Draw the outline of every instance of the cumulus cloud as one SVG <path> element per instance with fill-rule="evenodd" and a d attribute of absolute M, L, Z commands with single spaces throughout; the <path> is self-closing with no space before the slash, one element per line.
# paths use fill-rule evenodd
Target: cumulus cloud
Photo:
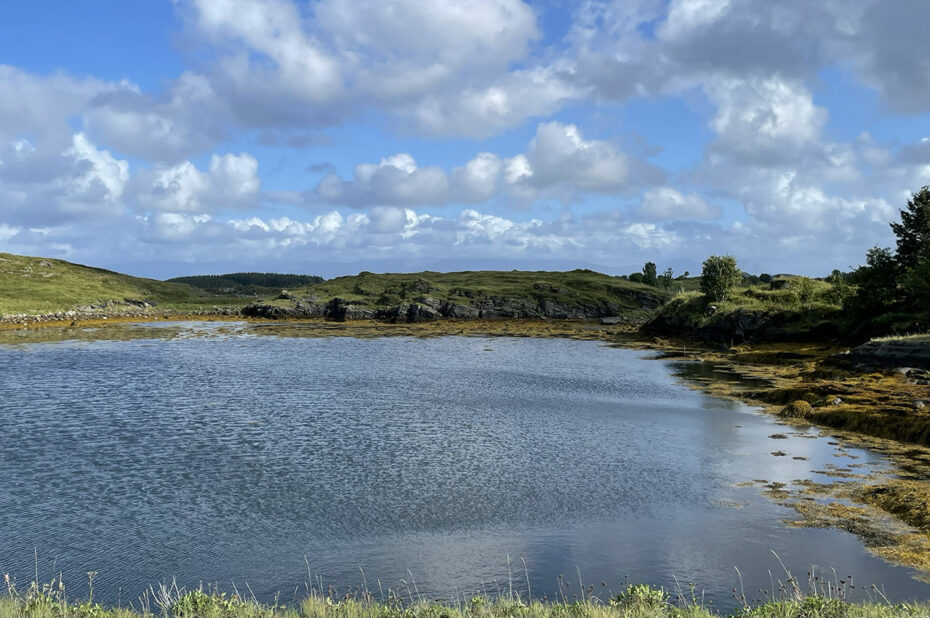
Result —
<path fill-rule="evenodd" d="M 71 142 L 64 150 L 56 152 L 46 148 L 38 148 L 28 140 L 22 139 L 11 142 L 0 148 L 0 200 L 4 224 L 41 225 L 73 220 L 89 220 L 117 216 L 123 212 L 123 192 L 129 180 L 129 163 L 114 157 L 108 150 L 98 149 L 82 132 L 71 136 Z"/>
<path fill-rule="evenodd" d="M 698 220 L 717 219 L 723 213 L 720 207 L 711 205 L 701 196 L 695 193 L 685 195 L 670 187 L 659 187 L 644 193 L 638 214 L 645 219 L 655 221 L 693 219 Z"/>
<path fill-rule="evenodd" d="M 356 166 L 352 179 L 344 179 L 331 172 L 319 182 L 313 192 L 315 199 L 326 203 L 362 207 L 378 205 L 410 206 L 427 205 L 437 206 L 452 203 L 480 203 L 501 195 L 523 201 L 547 197 L 570 199 L 578 193 L 623 193 L 661 181 L 664 175 L 658 168 L 632 158 L 607 141 L 586 140 L 577 125 L 555 122 L 540 123 L 525 152 L 507 159 L 485 151 L 448 173 L 436 166 L 420 168 L 409 153 L 401 153 L 382 159 L 379 164 L 361 164 Z"/>
<path fill-rule="evenodd" d="M 189 160 L 173 166 L 157 166 L 153 169 L 140 173 L 135 183 L 135 200 L 142 209 L 180 213 L 195 213 L 220 210 L 248 208 L 257 204 L 261 182 L 258 176 L 258 163 L 249 153 L 238 154 L 212 155 L 208 171 L 199 171 Z"/>

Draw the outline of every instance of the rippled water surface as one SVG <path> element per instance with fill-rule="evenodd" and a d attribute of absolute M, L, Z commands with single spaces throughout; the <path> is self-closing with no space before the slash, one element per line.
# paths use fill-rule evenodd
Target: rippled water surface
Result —
<path fill-rule="evenodd" d="M 820 477 L 810 471 L 844 461 L 817 431 L 775 442 L 767 436 L 785 428 L 751 408 L 690 389 L 675 375 L 682 367 L 645 357 L 645 353 L 581 341 L 466 337 L 356 339 L 259 336 L 253 328 L 190 324 L 113 327 L 57 343 L 33 343 L 6 334 L 0 353 L 0 569 L 31 580 L 37 556 L 40 579 L 62 570 L 74 593 L 80 593 L 88 571 L 98 571 L 94 595 L 105 600 L 134 599 L 147 585 L 175 577 L 181 585 L 246 583 L 265 600 L 279 590 L 288 599 L 309 580 L 341 586 L 380 580 L 384 589 L 414 580 L 421 595 L 433 598 L 508 587 L 507 559 L 511 557 L 513 586 L 525 590 L 528 575 L 535 595 L 556 593 L 559 574 L 618 590 L 626 579 L 659 585 L 693 581 L 726 607 L 739 567 L 749 596 L 783 573 L 772 550 L 802 579 L 813 564 L 883 587 L 891 598 L 928 597 L 928 586 L 866 553 L 855 536 L 833 530 L 790 529 L 781 522 L 793 514 L 739 483 L 754 479 L 777 481 Z M 861 464 L 885 465 L 871 453 L 851 450 Z"/>

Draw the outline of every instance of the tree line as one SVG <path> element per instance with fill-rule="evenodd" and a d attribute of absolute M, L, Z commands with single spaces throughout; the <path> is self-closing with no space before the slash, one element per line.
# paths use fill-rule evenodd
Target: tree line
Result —
<path fill-rule="evenodd" d="M 296 287 L 318 284 L 324 281 L 323 277 L 311 275 L 247 272 L 241 272 L 218 275 L 203 275 L 176 277 L 168 280 L 169 282 L 184 283 L 205 290 L 216 292 L 240 292 L 247 288 L 274 288 L 278 289 Z"/>

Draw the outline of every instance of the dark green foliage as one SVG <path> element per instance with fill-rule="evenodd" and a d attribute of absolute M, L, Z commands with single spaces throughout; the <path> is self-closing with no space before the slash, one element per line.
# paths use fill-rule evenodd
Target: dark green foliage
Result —
<path fill-rule="evenodd" d="M 643 268 L 643 283 L 657 288 L 658 284 L 657 269 L 655 262 L 646 262 Z"/>
<path fill-rule="evenodd" d="M 891 227 L 896 236 L 896 251 L 886 248 L 874 247 L 867 252 L 866 264 L 844 278 L 857 287 L 855 294 L 847 293 L 845 306 L 854 327 L 862 336 L 925 329 L 930 301 L 930 188 L 924 186 L 908 200 L 906 208 L 900 211 L 900 222 L 891 223 Z"/>
<path fill-rule="evenodd" d="M 900 211 L 901 222 L 890 224 L 897 238 L 897 252 L 895 258 L 901 268 L 905 272 L 926 263 L 930 262 L 930 188 L 924 185 L 918 193 L 913 194 L 911 199 L 907 203 L 905 210 Z"/>
<path fill-rule="evenodd" d="M 763 273 L 759 275 L 759 279 L 761 283 L 769 284 L 772 280 L 772 275 L 771 275 L 767 273 Z"/>
<path fill-rule="evenodd" d="M 670 288 L 674 279 L 673 273 L 673 269 L 669 266 L 663 274 L 658 277 L 658 284 L 667 291 Z"/>
<path fill-rule="evenodd" d="M 628 280 L 635 283 L 645 283 L 645 278 L 643 273 L 635 272 L 629 275 Z"/>
<path fill-rule="evenodd" d="M 736 258 L 730 255 L 720 256 L 711 255 L 703 264 L 701 283 L 701 292 L 714 301 L 723 301 L 727 299 L 732 291 L 742 280 L 742 275 L 737 265 Z"/>
<path fill-rule="evenodd" d="M 242 288 L 289 288 L 313 285 L 324 281 L 323 277 L 307 275 L 249 272 L 243 272 L 218 275 L 203 275 L 179 277 L 167 280 L 171 282 L 184 283 L 204 290 L 232 292 L 240 292 Z"/>

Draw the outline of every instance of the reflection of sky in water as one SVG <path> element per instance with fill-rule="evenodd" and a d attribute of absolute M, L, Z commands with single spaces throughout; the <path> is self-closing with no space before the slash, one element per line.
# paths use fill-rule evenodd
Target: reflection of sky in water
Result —
<path fill-rule="evenodd" d="M 577 586 L 577 567 L 586 583 L 608 582 L 615 592 L 625 579 L 673 586 L 675 577 L 715 593 L 716 603 L 729 606 L 738 566 L 748 593 L 769 585 L 769 570 L 780 571 L 772 549 L 802 578 L 812 564 L 843 567 L 865 584 L 881 584 L 893 599 L 926 594 L 927 586 L 865 553 L 856 537 L 833 530 L 791 530 L 780 522 L 793 514 L 738 483 L 753 480 L 827 479 L 810 471 L 850 463 L 812 429 L 810 440 L 739 403 L 712 399 L 679 383 L 669 363 L 642 359 L 643 353 L 579 341 L 493 338 L 383 339 L 254 337 L 246 325 L 209 325 L 104 328 L 104 341 L 0 347 L 0 389 L 6 396 L 0 415 L 6 433 L 0 455 L 0 542 L 0 570 L 30 577 L 34 547 L 45 570 L 56 560 L 76 594 L 87 570 L 100 571 L 94 592 L 106 598 L 138 594 L 145 585 L 172 577 L 191 586 L 199 581 L 245 582 L 266 599 L 279 590 L 286 594 L 307 581 L 305 559 L 326 585 L 356 585 L 364 568 L 370 587 L 380 578 L 385 589 L 413 576 L 423 596 L 444 597 L 507 585 L 508 554 L 515 588 L 526 589 L 521 557 L 526 557 L 534 593 L 554 595 L 559 573 Z M 850 449 L 859 464 L 878 460 L 874 455 Z"/>

